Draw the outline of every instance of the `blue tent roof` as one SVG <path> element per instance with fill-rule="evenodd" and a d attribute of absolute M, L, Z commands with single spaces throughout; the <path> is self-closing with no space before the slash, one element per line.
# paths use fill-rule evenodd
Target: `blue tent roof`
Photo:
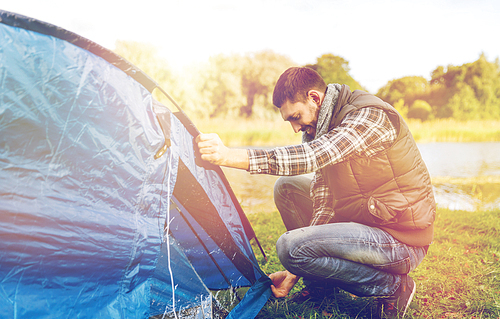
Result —
<path fill-rule="evenodd" d="M 219 167 L 200 167 L 193 146 L 196 129 L 181 110 L 174 113 L 153 99 L 151 92 L 158 85 L 134 66 L 110 51 L 72 33 L 48 24 L 0 10 L 0 239 L 0 318 L 47 317 L 142 318 L 184 309 L 195 309 L 201 319 L 211 312 L 211 296 L 209 290 L 251 285 L 263 275 L 256 262 L 249 242 L 255 235 Z"/>

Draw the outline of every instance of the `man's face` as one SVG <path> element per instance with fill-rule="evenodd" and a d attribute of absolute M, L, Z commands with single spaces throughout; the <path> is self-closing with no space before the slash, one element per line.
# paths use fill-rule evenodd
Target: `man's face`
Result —
<path fill-rule="evenodd" d="M 297 133 L 300 131 L 305 131 L 308 135 L 315 136 L 316 132 L 316 127 L 319 111 L 319 107 L 317 102 L 310 97 L 308 97 L 305 102 L 298 102 L 292 103 L 288 100 L 281 106 L 280 111 L 282 117 L 285 121 L 289 121 L 295 133 Z"/>

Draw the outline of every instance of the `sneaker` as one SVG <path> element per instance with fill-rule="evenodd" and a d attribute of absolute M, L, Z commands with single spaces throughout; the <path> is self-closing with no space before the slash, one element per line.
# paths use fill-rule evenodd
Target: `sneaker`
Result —
<path fill-rule="evenodd" d="M 410 276 L 407 275 L 402 277 L 402 281 L 399 288 L 397 290 L 392 296 L 384 298 L 379 298 L 379 308 L 380 318 L 385 318 L 389 319 L 398 318 L 403 318 L 411 302 L 416 290 L 416 285 L 414 281 Z"/>

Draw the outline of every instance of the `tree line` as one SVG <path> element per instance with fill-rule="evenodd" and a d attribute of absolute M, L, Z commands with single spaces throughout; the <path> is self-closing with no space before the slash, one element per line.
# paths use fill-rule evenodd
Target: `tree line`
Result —
<path fill-rule="evenodd" d="M 208 62 L 194 66 L 180 74 L 175 72 L 173 67 L 162 58 L 156 48 L 147 44 L 125 41 L 117 41 L 115 52 L 140 68 L 166 90 L 189 115 L 204 118 L 224 117 L 229 118 L 273 118 L 278 111 L 272 104 L 272 94 L 276 81 L 283 71 L 292 66 L 299 66 L 288 57 L 269 50 L 245 54 L 221 54 L 211 57 Z M 431 80 L 418 76 L 408 76 L 390 81 L 375 94 L 392 105 L 405 117 L 419 119 L 423 121 L 439 118 L 452 118 L 460 120 L 479 119 L 500 119 L 500 64 L 498 58 L 493 62 L 488 61 L 485 55 L 481 54 L 478 60 L 458 66 L 440 66 L 431 72 Z M 332 54 L 324 54 L 316 59 L 316 63 L 305 65 L 319 72 L 327 83 L 338 83 L 350 85 L 351 90 L 364 89 L 350 74 L 349 62 L 343 58 Z M 166 99 L 155 91 L 156 98 L 163 102 Z"/>
<path fill-rule="evenodd" d="M 478 60 L 458 66 L 450 65 L 446 67 L 440 66 L 432 71 L 430 81 L 418 76 L 410 76 L 390 81 L 378 91 L 377 96 L 396 107 L 402 113 L 409 118 L 418 118 L 422 120 L 427 120 L 437 118 L 453 118 L 459 120 L 494 119 L 500 119 L 500 66 L 498 58 L 493 62 L 489 62 L 484 54 L 481 54 Z"/>

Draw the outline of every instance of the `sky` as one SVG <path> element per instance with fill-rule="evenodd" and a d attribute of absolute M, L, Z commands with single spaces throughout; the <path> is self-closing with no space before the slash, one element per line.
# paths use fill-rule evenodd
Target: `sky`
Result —
<path fill-rule="evenodd" d="M 189 0 L 143 0 L 139 1 L 93 0 L 78 1 L 58 0 L 0 0 L 0 9 L 18 13 L 56 25 L 85 37 L 113 51 L 117 40 L 135 41 L 154 45 L 173 69 L 184 70 L 184 66 L 206 62 L 210 56 L 221 54 L 243 54 L 268 50 L 287 56 L 299 65 L 314 64 L 321 55 L 329 53 L 342 57 L 349 62 L 351 76 L 369 91 L 375 93 L 389 81 L 406 76 L 422 76 L 429 79 L 432 71 L 438 66 L 459 65 L 476 61 L 483 52 L 490 62 L 500 57 L 500 42 L 497 37 L 500 30 L 500 1 L 496 0 L 398 0 L 308 0 Z"/>

